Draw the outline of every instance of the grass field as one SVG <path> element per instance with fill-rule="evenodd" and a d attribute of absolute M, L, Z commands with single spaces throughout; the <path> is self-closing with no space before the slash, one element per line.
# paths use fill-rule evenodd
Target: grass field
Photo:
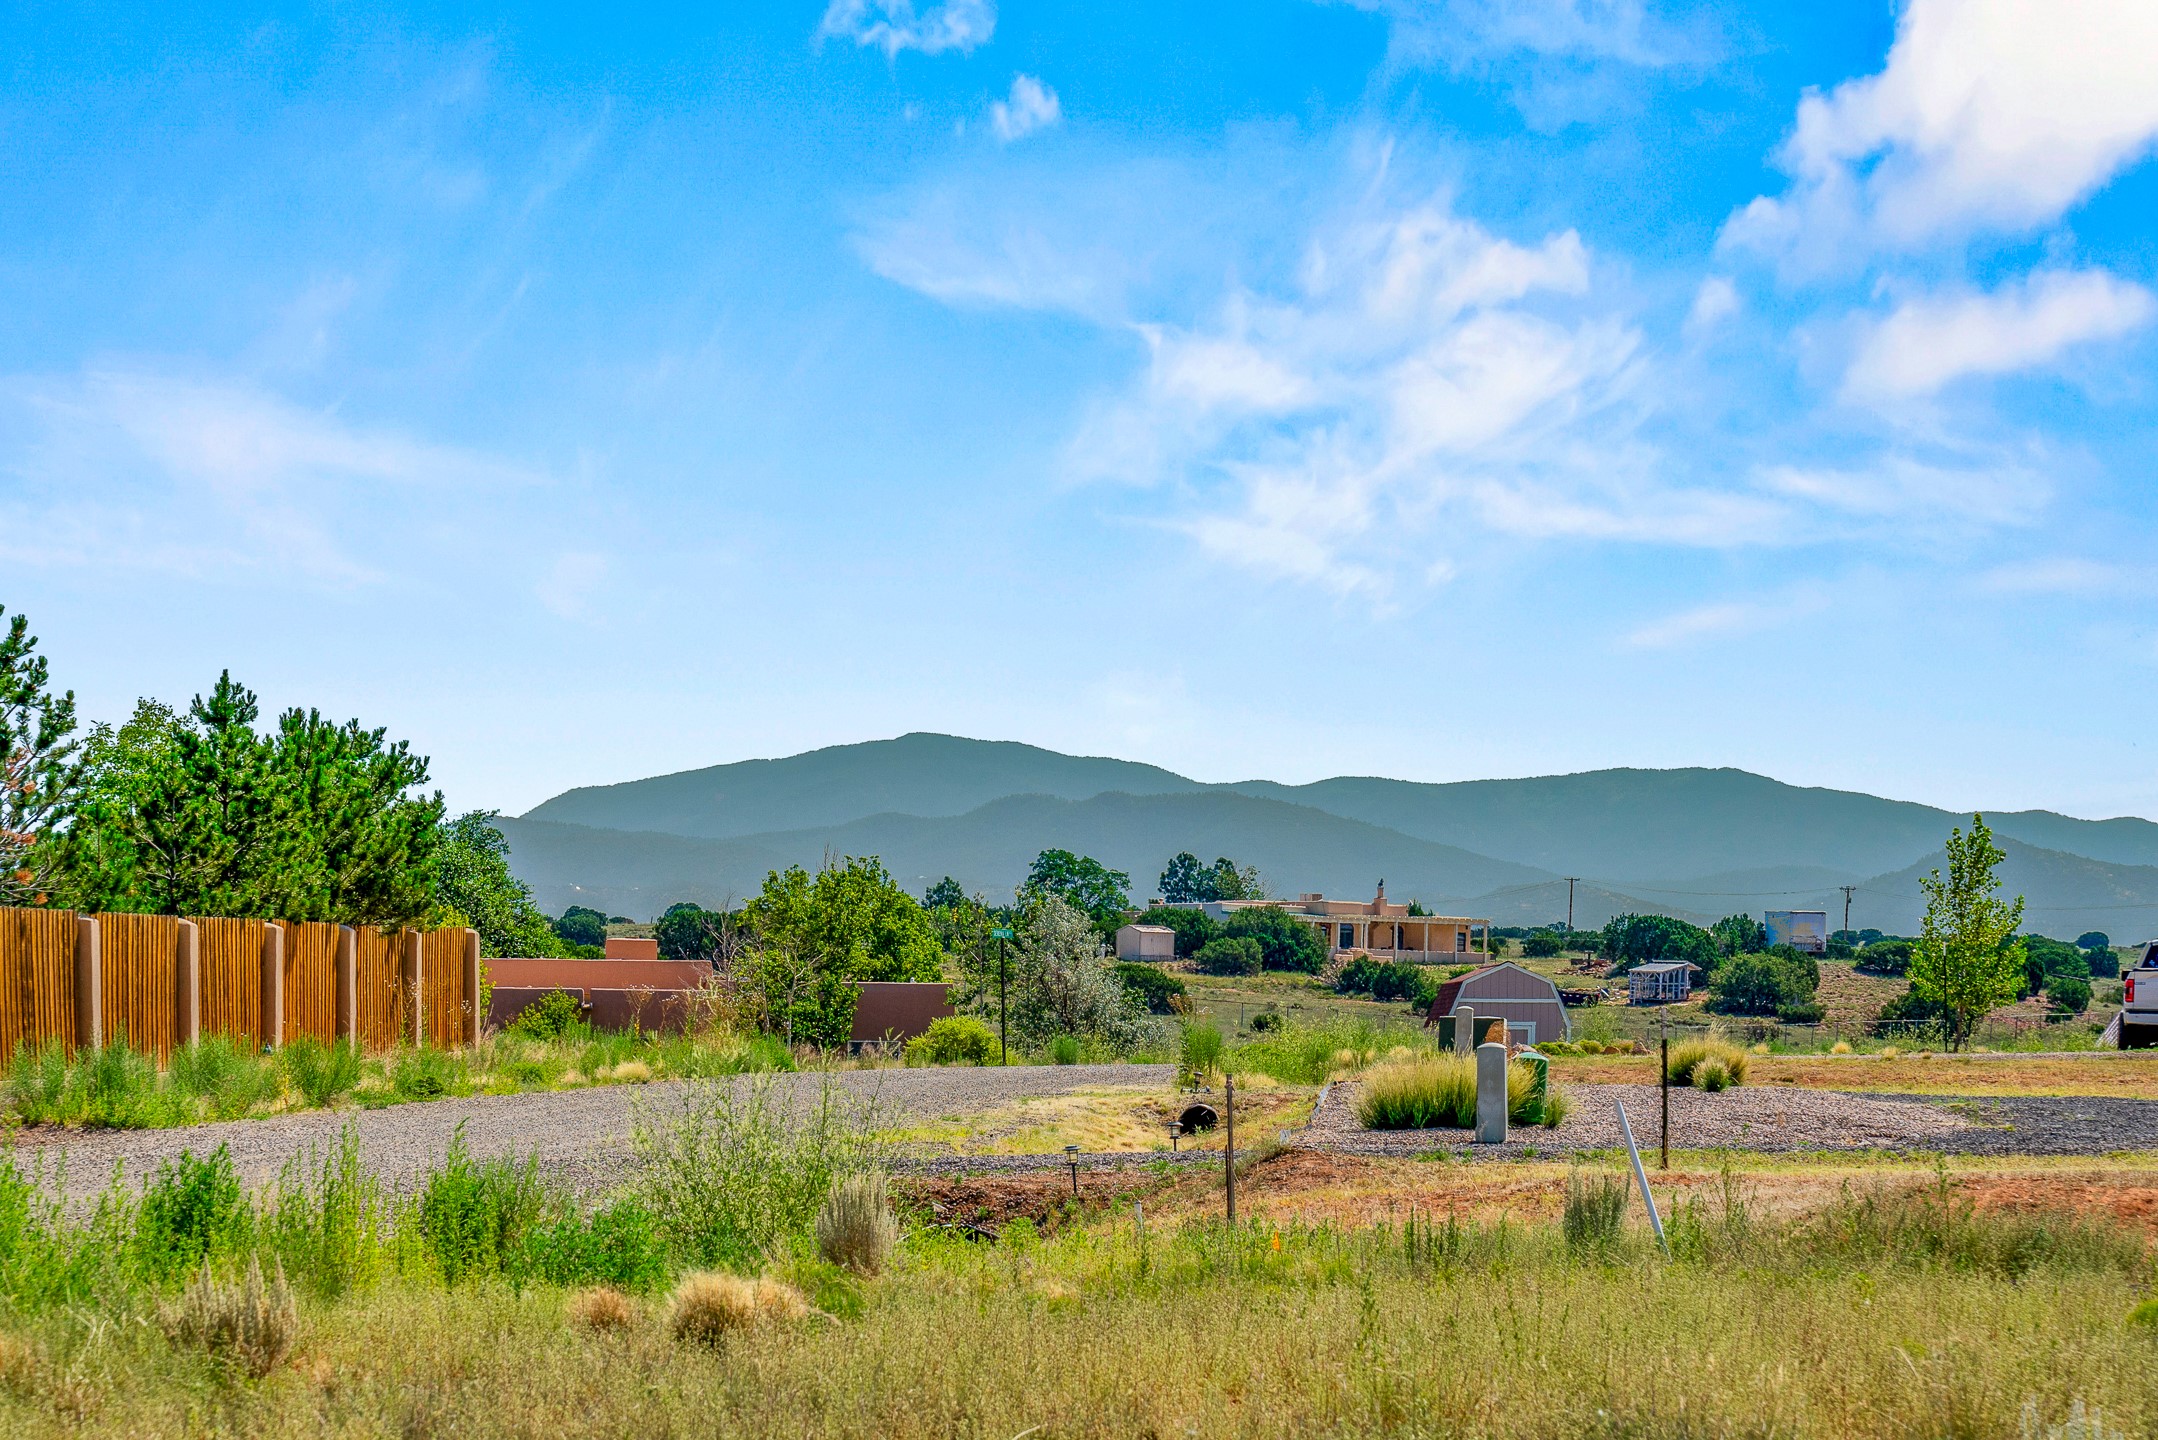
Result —
<path fill-rule="evenodd" d="M 676 1338 L 667 1320 L 678 1259 L 599 1310 L 566 1285 L 479 1268 L 450 1280 L 429 1247 L 456 1243 L 457 1226 L 418 1227 L 371 1280 L 328 1292 L 298 1270 L 297 1338 L 259 1380 L 166 1333 L 177 1281 L 109 1268 L 104 1283 L 61 1304 L 24 1298 L 25 1240 L 0 1226 L 0 1432 L 11 1435 L 782 1436 L 1668 1436 L 1921 1436 L 2085 1440 L 2158 1428 L 2153 1330 L 2131 1319 L 2150 1294 L 2149 1216 L 2122 1218 L 2093 1198 L 2158 1194 L 2150 1167 L 2103 1164 L 1946 1167 L 1793 1157 L 1741 1167 L 1686 1163 L 1656 1185 L 1670 1219 L 1674 1258 L 1656 1252 L 1629 1197 L 1623 1211 L 1567 1200 L 1624 1180 L 1617 1168 L 1360 1161 L 1293 1151 L 1244 1171 L 1242 1221 L 1223 1225 L 1218 1172 L 1129 1179 L 1073 1207 L 1059 1177 L 982 1183 L 1034 1196 L 995 1215 L 1001 1238 L 982 1244 L 933 1227 L 923 1210 L 881 1274 L 836 1271 L 798 1234 L 779 1234 L 747 1265 L 810 1296 L 817 1313 L 730 1330 L 715 1346 Z M 951 1210 L 967 1182 L 938 1182 Z M 213 1250 L 213 1267 L 238 1264 L 236 1249 Z"/>

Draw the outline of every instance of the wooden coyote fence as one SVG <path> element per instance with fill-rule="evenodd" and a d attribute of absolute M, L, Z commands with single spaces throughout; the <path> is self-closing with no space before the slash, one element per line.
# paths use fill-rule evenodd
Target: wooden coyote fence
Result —
<path fill-rule="evenodd" d="M 478 1036 L 479 946 L 477 932 L 461 927 L 422 932 L 306 922 L 119 914 L 80 915 L 72 911 L 0 907 L 0 1059 L 56 1041 L 70 1051 L 118 1040 L 160 1058 L 207 1035 L 223 1034 L 251 1048 L 275 1048 L 303 1036 L 327 1042 L 348 1038 L 371 1050 L 406 1043 L 456 1047 Z"/>

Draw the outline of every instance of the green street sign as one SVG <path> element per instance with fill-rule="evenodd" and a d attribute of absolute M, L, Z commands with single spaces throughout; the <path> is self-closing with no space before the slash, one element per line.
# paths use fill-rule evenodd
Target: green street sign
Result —
<path fill-rule="evenodd" d="M 992 937 L 1001 940 L 1011 940 L 1015 939 L 1015 933 L 1012 929 L 999 927 L 992 930 Z"/>

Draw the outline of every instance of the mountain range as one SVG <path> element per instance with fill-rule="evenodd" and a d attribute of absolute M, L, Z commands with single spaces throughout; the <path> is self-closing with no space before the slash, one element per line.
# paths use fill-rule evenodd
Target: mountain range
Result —
<path fill-rule="evenodd" d="M 1257 865 L 1274 893 L 1366 897 L 1383 877 L 1391 897 L 1516 925 L 1565 920 L 1571 875 L 1575 923 L 1587 927 L 1626 910 L 1699 918 L 1775 908 L 1828 908 L 1841 923 L 1844 885 L 1853 885 L 1851 924 L 1908 933 L 1923 909 L 1917 878 L 1943 862 L 1941 841 L 1969 815 L 1853 792 L 1791 785 L 1736 769 L 1614 769 L 1556 776 L 1436 784 L 1347 776 L 1294 786 L 1259 780 L 1209 785 L 1142 763 L 941 735 L 913 735 L 568 791 L 501 825 L 512 846 L 512 866 L 552 914 L 575 902 L 642 919 L 681 899 L 714 906 L 755 892 L 771 868 L 818 865 L 827 854 L 873 854 L 917 894 L 945 874 L 994 899 L 1008 896 L 1040 849 L 1071 848 L 1131 874 L 1135 900 L 1151 895 L 1155 877 L 1178 850 Z M 2000 873 L 2008 892 L 2027 896 L 2029 929 L 2068 937 L 2095 928 L 2123 941 L 2158 931 L 2158 824 L 2137 817 L 2090 821 L 2044 811 L 1986 812 L 2007 856 Z"/>

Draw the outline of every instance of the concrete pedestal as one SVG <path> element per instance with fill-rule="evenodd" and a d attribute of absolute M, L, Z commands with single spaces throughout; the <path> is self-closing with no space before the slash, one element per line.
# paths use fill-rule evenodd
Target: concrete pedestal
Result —
<path fill-rule="evenodd" d="M 1476 1100 L 1476 1142 L 1487 1144 L 1503 1143 L 1508 1139 L 1507 1050 L 1503 1045 L 1485 1044 L 1476 1048 L 1477 1083 Z"/>

